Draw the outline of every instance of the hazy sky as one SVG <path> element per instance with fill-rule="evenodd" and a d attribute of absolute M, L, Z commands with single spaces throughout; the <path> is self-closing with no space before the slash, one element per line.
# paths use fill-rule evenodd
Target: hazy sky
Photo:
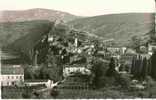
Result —
<path fill-rule="evenodd" d="M 86 16 L 90 16 L 106 14 L 115 13 L 135 12 L 154 12 L 155 8 L 155 1 L 153 0 L 0 0 L 0 10 L 20 10 L 34 8 L 45 8 L 59 10 L 71 13 L 77 15 Z"/>

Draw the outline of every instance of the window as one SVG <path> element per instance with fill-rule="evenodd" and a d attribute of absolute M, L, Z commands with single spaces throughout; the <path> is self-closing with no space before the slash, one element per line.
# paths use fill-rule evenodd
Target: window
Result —
<path fill-rule="evenodd" d="M 9 79 L 10 79 L 9 75 L 8 78 Z"/>
<path fill-rule="evenodd" d="M 22 76 L 20 76 L 20 79 L 22 79 Z"/>
<path fill-rule="evenodd" d="M 16 79 L 18 79 L 18 76 L 16 76 Z"/>
<path fill-rule="evenodd" d="M 12 82 L 12 85 L 15 85 L 15 82 Z"/>
<path fill-rule="evenodd" d="M 12 79 L 14 79 L 14 76 L 12 76 Z"/>
<path fill-rule="evenodd" d="M 9 86 L 9 82 L 7 82 L 8 87 Z"/>

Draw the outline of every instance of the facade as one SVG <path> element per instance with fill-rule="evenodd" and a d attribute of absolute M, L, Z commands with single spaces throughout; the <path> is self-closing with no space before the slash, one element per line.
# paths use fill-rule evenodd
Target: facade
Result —
<path fill-rule="evenodd" d="M 1 86 L 13 86 L 21 82 L 24 82 L 24 69 L 20 66 L 22 65 L 2 65 L 1 68 L 1 77 L 0 75 L 1 82 Z"/>
<path fill-rule="evenodd" d="M 156 50 L 156 44 L 149 44 L 148 47 L 148 54 L 151 55 L 152 55 L 154 50 Z"/>
<path fill-rule="evenodd" d="M 81 73 L 83 75 L 90 75 L 91 73 L 91 71 L 83 66 L 66 66 L 63 70 L 63 76 L 65 77 L 73 75 L 78 72 L 79 73 Z"/>

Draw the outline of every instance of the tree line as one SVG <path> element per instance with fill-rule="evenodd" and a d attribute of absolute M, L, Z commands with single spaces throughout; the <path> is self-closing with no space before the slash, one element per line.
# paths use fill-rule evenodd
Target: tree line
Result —
<path fill-rule="evenodd" d="M 150 59 L 147 58 L 140 55 L 134 56 L 132 60 L 131 73 L 133 75 L 133 79 L 134 78 L 141 80 L 144 80 L 147 76 L 151 76 L 152 78 L 156 79 L 156 72 L 155 74 L 156 68 L 156 61 L 155 63 L 156 57 L 156 52 L 154 52 L 154 53 L 150 58 Z"/>

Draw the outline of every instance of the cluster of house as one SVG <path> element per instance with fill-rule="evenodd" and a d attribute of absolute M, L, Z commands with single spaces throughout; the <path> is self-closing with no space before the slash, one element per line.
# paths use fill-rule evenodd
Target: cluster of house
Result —
<path fill-rule="evenodd" d="M 108 45 L 112 43 L 110 42 L 114 40 L 112 39 L 110 39 L 103 41 L 104 42 L 98 45 L 102 47 L 102 49 L 97 49 L 95 45 L 94 43 L 89 41 L 90 42 L 85 42 L 83 41 L 80 46 L 79 43 L 80 41 L 81 43 L 81 39 L 79 39 L 77 35 L 73 35 L 75 36 L 73 45 L 69 50 L 69 52 L 74 53 L 80 54 L 84 52 L 85 52 L 89 55 L 91 55 L 97 50 L 96 55 L 105 59 L 108 58 L 107 60 L 111 57 L 118 59 L 122 60 L 120 61 L 124 60 L 127 65 L 130 66 L 131 66 L 131 61 L 134 55 L 137 55 L 136 51 L 130 48 L 123 47 L 119 46 L 118 47 L 116 46 L 107 46 Z M 76 72 L 79 71 L 83 72 L 84 70 L 84 69 L 88 70 L 82 66 L 80 66 L 76 67 L 72 66 L 74 67 L 64 67 L 64 71 L 65 75 L 64 73 L 65 76 L 70 75 L 70 73 Z M 149 43 L 148 48 L 147 48 L 144 46 L 140 46 L 140 49 L 149 49 L 146 51 L 148 51 L 147 53 L 148 55 L 152 55 L 154 48 L 156 48 L 156 45 L 154 44 L 150 44 Z M 54 39 L 52 35 L 50 38 L 49 36 L 49 41 L 52 42 L 53 42 Z M 118 67 L 122 64 L 120 63 L 116 66 Z M 116 70 L 119 70 L 119 68 L 116 68 Z M 106 44 L 106 46 L 104 45 Z"/>

